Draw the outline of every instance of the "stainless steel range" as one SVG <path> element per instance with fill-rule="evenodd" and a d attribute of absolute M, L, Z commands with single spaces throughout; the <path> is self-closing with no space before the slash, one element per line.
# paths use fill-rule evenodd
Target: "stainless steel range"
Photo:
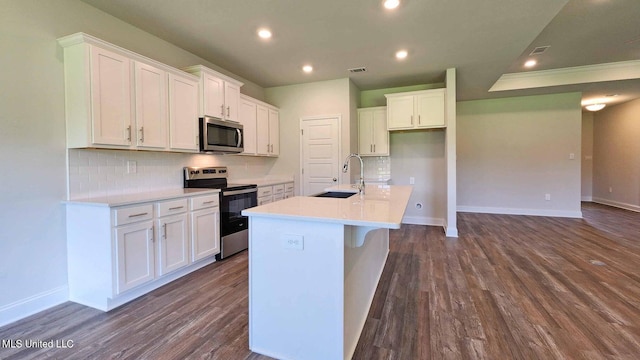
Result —
<path fill-rule="evenodd" d="M 245 209 L 257 206 L 257 185 L 253 184 L 249 185 L 243 184 L 228 184 L 227 179 L 227 167 L 184 167 L 184 188 L 211 188 L 220 189 L 220 216 L 221 250 L 220 254 L 216 255 L 216 259 L 220 260 L 248 248 L 248 218 L 241 215 L 241 211 Z"/>

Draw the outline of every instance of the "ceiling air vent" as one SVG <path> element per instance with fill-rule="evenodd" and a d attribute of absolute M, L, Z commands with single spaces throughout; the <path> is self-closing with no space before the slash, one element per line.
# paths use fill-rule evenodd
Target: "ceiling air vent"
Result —
<path fill-rule="evenodd" d="M 545 52 L 550 46 L 539 46 L 541 47 L 536 47 L 530 54 L 530 56 L 537 55 L 539 55 Z"/>
<path fill-rule="evenodd" d="M 352 68 L 347 70 L 351 73 L 361 73 L 366 72 L 366 68 L 364 67 L 358 67 L 356 68 Z"/>

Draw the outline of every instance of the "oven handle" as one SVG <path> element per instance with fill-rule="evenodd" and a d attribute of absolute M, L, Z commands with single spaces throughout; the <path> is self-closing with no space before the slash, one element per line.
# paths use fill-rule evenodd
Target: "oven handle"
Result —
<path fill-rule="evenodd" d="M 257 188 L 250 188 L 252 189 L 247 189 L 231 191 L 224 191 L 222 192 L 222 196 L 228 196 L 242 194 L 257 192 Z"/>

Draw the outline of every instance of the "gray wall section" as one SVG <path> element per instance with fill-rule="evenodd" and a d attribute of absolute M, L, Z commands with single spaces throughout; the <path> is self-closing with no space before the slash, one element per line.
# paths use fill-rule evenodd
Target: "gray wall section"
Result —
<path fill-rule="evenodd" d="M 580 166 L 581 150 L 581 120 L 580 93 L 507 98 L 503 99 L 458 102 L 457 134 L 458 210 L 567 216 L 580 216 L 581 182 Z M 545 200 L 545 194 L 550 194 L 550 200 Z M 575 159 L 568 159 L 573 152 Z"/>

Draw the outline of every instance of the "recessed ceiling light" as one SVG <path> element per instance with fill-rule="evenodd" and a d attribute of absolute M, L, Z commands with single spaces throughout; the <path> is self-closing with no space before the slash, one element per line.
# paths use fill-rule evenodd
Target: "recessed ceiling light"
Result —
<path fill-rule="evenodd" d="M 529 60 L 525 62 L 524 66 L 529 68 L 534 67 L 537 63 L 537 61 L 535 60 Z"/>
<path fill-rule="evenodd" d="M 303 71 L 307 73 L 311 73 L 313 71 L 313 67 L 310 65 L 304 65 L 302 68 Z"/>
<path fill-rule="evenodd" d="M 272 35 L 271 31 L 265 28 L 262 28 L 258 30 L 258 36 L 263 39 L 268 39 L 272 37 Z"/>
<path fill-rule="evenodd" d="M 396 58 L 401 60 L 406 58 L 408 54 L 409 53 L 405 50 L 401 50 L 397 52 L 396 51 L 395 57 L 396 55 Z"/>
<path fill-rule="evenodd" d="M 386 0 L 383 2 L 383 6 L 387 9 L 394 9 L 398 7 L 400 3 L 400 1 L 398 0 Z"/>

